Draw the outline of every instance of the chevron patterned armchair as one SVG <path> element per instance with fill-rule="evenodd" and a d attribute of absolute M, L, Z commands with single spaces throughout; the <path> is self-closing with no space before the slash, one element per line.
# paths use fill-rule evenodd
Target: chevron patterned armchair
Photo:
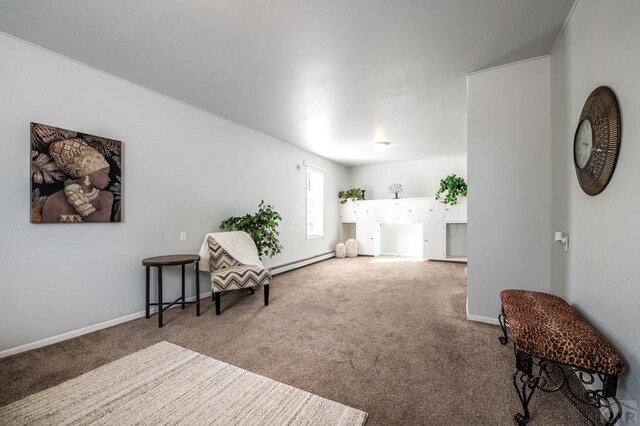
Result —
<path fill-rule="evenodd" d="M 254 287 L 262 285 L 264 290 L 264 303 L 267 307 L 269 303 L 269 287 L 271 280 L 271 273 L 269 269 L 262 267 L 245 265 L 241 263 L 229 254 L 223 247 L 218 244 L 214 238 L 208 237 L 209 255 L 209 268 L 211 272 L 212 294 L 212 298 L 215 303 L 216 315 L 220 315 L 220 300 L 223 292 L 242 289 L 250 289 L 252 295 L 254 292 Z"/>

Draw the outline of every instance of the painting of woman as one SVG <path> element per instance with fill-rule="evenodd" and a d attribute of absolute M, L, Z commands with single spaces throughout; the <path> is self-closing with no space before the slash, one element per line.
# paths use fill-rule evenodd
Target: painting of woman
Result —
<path fill-rule="evenodd" d="M 63 130 L 57 133 L 47 133 L 48 137 L 42 137 L 39 143 L 32 143 L 32 149 L 40 147 L 40 151 L 32 151 L 32 221 L 37 223 L 119 222 L 121 220 L 120 207 L 120 186 L 121 180 L 119 167 L 120 157 L 120 146 L 118 141 L 107 139 L 107 146 L 100 146 L 101 138 Z M 32 126 L 32 140 L 35 132 Z"/>

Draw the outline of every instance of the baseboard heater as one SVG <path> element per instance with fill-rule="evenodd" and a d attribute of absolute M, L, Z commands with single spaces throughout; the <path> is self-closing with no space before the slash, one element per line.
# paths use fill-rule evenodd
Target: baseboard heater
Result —
<path fill-rule="evenodd" d="M 317 255 L 303 259 L 294 261 L 280 265 L 275 266 L 270 268 L 272 272 L 272 275 L 276 275 L 295 269 L 315 263 L 335 257 L 335 251 L 332 251 Z"/>

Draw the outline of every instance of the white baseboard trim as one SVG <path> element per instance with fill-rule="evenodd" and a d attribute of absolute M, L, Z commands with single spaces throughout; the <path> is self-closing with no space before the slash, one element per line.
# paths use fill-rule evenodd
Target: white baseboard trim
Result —
<path fill-rule="evenodd" d="M 272 275 L 276 275 L 306 266 L 335 257 L 335 252 L 330 252 L 322 255 L 316 256 L 310 258 L 295 262 L 290 263 L 280 266 L 273 267 L 271 270 L 272 271 Z"/>
<path fill-rule="evenodd" d="M 467 319 L 471 321 L 486 323 L 496 325 L 500 325 L 498 320 L 497 317 L 493 318 L 494 317 L 487 317 L 483 316 L 471 315 L 467 314 Z"/>
<path fill-rule="evenodd" d="M 12 348 L 0 351 L 0 359 L 24 352 L 53 344 L 123 323 L 145 317 L 146 313 L 143 309 L 142 311 L 136 312 L 117 318 L 64 333 Z M 325 254 L 280 266 L 276 267 L 272 269 L 272 275 L 275 275 L 335 257 L 335 252 L 330 252 Z M 205 293 L 201 293 L 200 298 L 205 299 L 211 297 L 211 290 Z M 157 307 L 152 307 L 150 311 L 152 314 L 157 312 Z M 195 301 L 195 296 L 187 298 L 187 301 Z M 179 306 L 175 305 L 172 308 Z"/>
<path fill-rule="evenodd" d="M 144 310 L 103 322 L 67 332 L 50 337 L 26 344 L 5 350 L 0 352 L 0 359 L 4 358 L 24 352 L 46 346 L 66 340 L 120 324 L 137 319 L 145 317 L 146 313 Z M 200 300 L 211 297 L 211 291 L 200 294 Z M 152 314 L 157 313 L 158 307 L 152 307 L 149 312 Z M 185 299 L 188 301 L 195 301 L 195 295 Z M 178 307 L 179 304 L 171 307 L 171 309 Z"/>

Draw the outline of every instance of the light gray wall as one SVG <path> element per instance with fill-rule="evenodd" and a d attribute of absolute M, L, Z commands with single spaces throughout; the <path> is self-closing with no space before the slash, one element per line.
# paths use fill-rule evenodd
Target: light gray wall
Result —
<path fill-rule="evenodd" d="M 468 200 L 468 313 L 470 317 L 494 320 L 500 312 L 499 291 L 508 288 L 524 288 L 549 292 L 551 235 L 550 216 L 551 131 L 550 126 L 550 59 L 546 57 L 469 75 L 468 80 L 468 183 L 470 188 Z"/>
<path fill-rule="evenodd" d="M 366 190 L 366 198 L 371 200 L 393 198 L 393 194 L 389 193 L 388 188 L 394 183 L 401 183 L 404 189 L 399 197 L 406 198 L 433 197 L 439 186 L 440 180 L 451 173 L 467 178 L 467 155 L 462 156 L 443 157 L 403 162 L 388 163 L 376 165 L 353 167 L 349 169 L 349 183 L 354 186 L 358 186 Z"/>
<path fill-rule="evenodd" d="M 197 251 L 205 232 L 217 230 L 221 219 L 254 211 L 261 199 L 274 205 L 284 218 L 280 228 L 284 252 L 276 258 L 266 260 L 267 265 L 275 265 L 330 251 L 338 238 L 338 192 L 347 182 L 346 168 L 259 133 L 132 84 L 0 34 L 0 127 L 3 133 L 0 148 L 0 269 L 2 276 L 0 287 L 0 351 L 144 310 L 144 271 L 140 263 L 142 258 L 155 255 Z M 29 223 L 30 194 L 29 181 L 29 125 L 33 121 L 122 140 L 124 144 L 124 224 L 37 225 Z M 295 167 L 305 160 L 326 168 L 325 238 L 306 241 L 305 236 L 305 175 Z M 178 293 L 178 271 L 167 270 L 166 276 L 167 300 Z M 185 244 L 178 241 L 179 231 L 189 231 L 189 240 Z"/>
<path fill-rule="evenodd" d="M 640 2 L 633 0 L 619 0 L 605 4 L 596 0 L 580 0 L 551 58 L 553 129 L 553 180 L 554 194 L 552 206 L 552 228 L 568 230 L 571 250 L 566 255 L 554 248 L 552 279 L 558 293 L 564 293 L 576 308 L 621 351 L 628 367 L 621 383 L 627 391 L 620 395 L 622 399 L 640 400 L 640 284 L 640 192 L 638 188 L 640 181 L 640 47 Z M 580 188 L 575 175 L 572 152 L 573 138 L 582 107 L 590 92 L 601 84 L 609 86 L 617 93 L 622 115 L 622 139 L 619 159 L 612 179 L 605 191 L 594 197 L 587 196 Z"/>

